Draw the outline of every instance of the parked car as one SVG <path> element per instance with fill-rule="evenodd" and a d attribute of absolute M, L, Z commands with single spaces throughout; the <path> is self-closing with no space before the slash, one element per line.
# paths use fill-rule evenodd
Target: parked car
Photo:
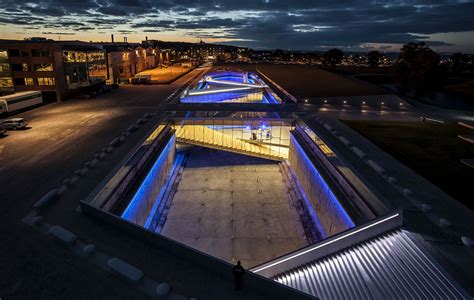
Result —
<path fill-rule="evenodd" d="M 9 118 L 11 119 L 6 119 L 0 120 L 0 127 L 1 127 L 7 130 L 13 130 L 22 129 L 26 127 L 28 123 L 27 122 L 25 119 L 21 118 Z"/>

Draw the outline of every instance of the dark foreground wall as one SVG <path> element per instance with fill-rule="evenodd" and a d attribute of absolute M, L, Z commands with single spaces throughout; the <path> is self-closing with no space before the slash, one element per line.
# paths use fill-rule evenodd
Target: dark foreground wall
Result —
<path fill-rule="evenodd" d="M 290 141 L 289 160 L 290 164 L 300 183 L 317 216 L 326 236 L 328 237 L 354 227 L 354 223 L 339 202 L 334 193 L 330 188 L 323 177 L 320 172 L 309 158 L 292 131 Z"/>
<path fill-rule="evenodd" d="M 197 250 L 139 226 L 98 208 L 85 201 L 81 201 L 80 205 L 82 213 L 95 218 L 100 221 L 110 224 L 122 233 L 125 232 L 135 237 L 144 243 L 147 243 L 164 251 L 168 251 L 177 257 L 190 263 L 197 264 L 212 271 L 229 281 L 233 281 L 232 268 L 233 266 L 227 262 Z M 259 275 L 253 273 L 249 271 L 244 278 L 244 285 L 246 289 L 251 289 L 260 294 L 262 299 L 315 299 L 314 297 Z"/>

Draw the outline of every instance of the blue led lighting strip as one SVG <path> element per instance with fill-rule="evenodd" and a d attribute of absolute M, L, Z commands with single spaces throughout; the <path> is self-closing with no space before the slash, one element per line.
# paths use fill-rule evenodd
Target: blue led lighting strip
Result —
<path fill-rule="evenodd" d="M 168 144 L 164 147 L 157 160 L 156 160 L 143 181 L 132 199 L 127 207 L 124 211 L 121 217 L 124 219 L 135 222 L 135 218 L 141 203 L 145 199 L 148 192 L 152 187 L 155 183 L 156 179 L 155 176 L 160 172 L 158 172 L 164 161 L 166 160 L 168 152 L 172 149 L 169 149 L 174 145 L 175 135 L 169 140 Z M 161 196 L 161 190 L 159 194 Z"/>
<path fill-rule="evenodd" d="M 153 207 L 144 225 L 145 228 L 152 230 L 159 233 L 161 231 L 161 227 L 159 229 L 161 216 L 165 208 L 165 203 L 161 202 L 166 201 L 165 194 L 171 189 L 169 189 L 173 182 L 173 175 L 177 169 L 181 166 L 185 157 L 185 153 L 181 152 L 176 152 L 175 157 L 175 161 L 174 159 L 173 165 L 169 172 L 157 198 L 154 203 Z"/>
<path fill-rule="evenodd" d="M 349 216 L 335 196 L 319 172 L 309 158 L 306 153 L 301 147 L 292 134 L 290 137 L 291 143 L 295 144 L 295 149 L 300 153 L 300 157 L 302 157 L 305 165 L 310 169 L 311 173 L 316 175 L 312 177 L 317 181 L 313 183 L 319 186 L 321 186 L 327 197 L 331 203 L 333 203 L 344 223 L 349 229 L 355 226 L 354 222 L 353 222 Z"/>

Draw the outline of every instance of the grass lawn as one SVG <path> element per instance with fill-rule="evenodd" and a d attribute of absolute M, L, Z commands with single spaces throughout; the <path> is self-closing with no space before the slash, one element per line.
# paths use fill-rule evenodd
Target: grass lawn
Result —
<path fill-rule="evenodd" d="M 391 155 L 425 178 L 473 210 L 473 196 L 474 170 L 459 161 L 464 158 L 474 158 L 474 146 L 458 138 L 457 134 L 472 134 L 473 131 L 455 124 L 448 124 L 442 125 L 434 124 L 366 121 L 342 121 L 370 140 Z"/>
<path fill-rule="evenodd" d="M 445 91 L 449 93 L 463 97 L 464 97 L 472 102 L 474 102 L 472 99 L 474 98 L 474 80 L 470 81 L 457 84 L 449 85 L 445 87 Z"/>
<path fill-rule="evenodd" d="M 290 93 L 298 98 L 338 97 L 349 96 L 359 96 L 387 94 L 387 91 L 369 84 L 350 79 L 342 76 L 322 69 L 316 66 L 303 65 L 267 64 L 236 64 L 234 65 L 221 65 L 221 67 L 232 67 L 240 68 L 244 70 L 254 70 L 256 68 L 284 88 Z"/>

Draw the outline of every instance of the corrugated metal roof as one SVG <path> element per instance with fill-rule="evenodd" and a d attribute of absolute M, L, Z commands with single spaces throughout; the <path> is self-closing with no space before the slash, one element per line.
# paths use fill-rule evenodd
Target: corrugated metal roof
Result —
<path fill-rule="evenodd" d="M 371 239 L 285 273 L 275 276 L 274 280 L 322 299 L 461 299 L 469 297 L 462 289 L 421 247 L 406 230 L 396 230 Z"/>

